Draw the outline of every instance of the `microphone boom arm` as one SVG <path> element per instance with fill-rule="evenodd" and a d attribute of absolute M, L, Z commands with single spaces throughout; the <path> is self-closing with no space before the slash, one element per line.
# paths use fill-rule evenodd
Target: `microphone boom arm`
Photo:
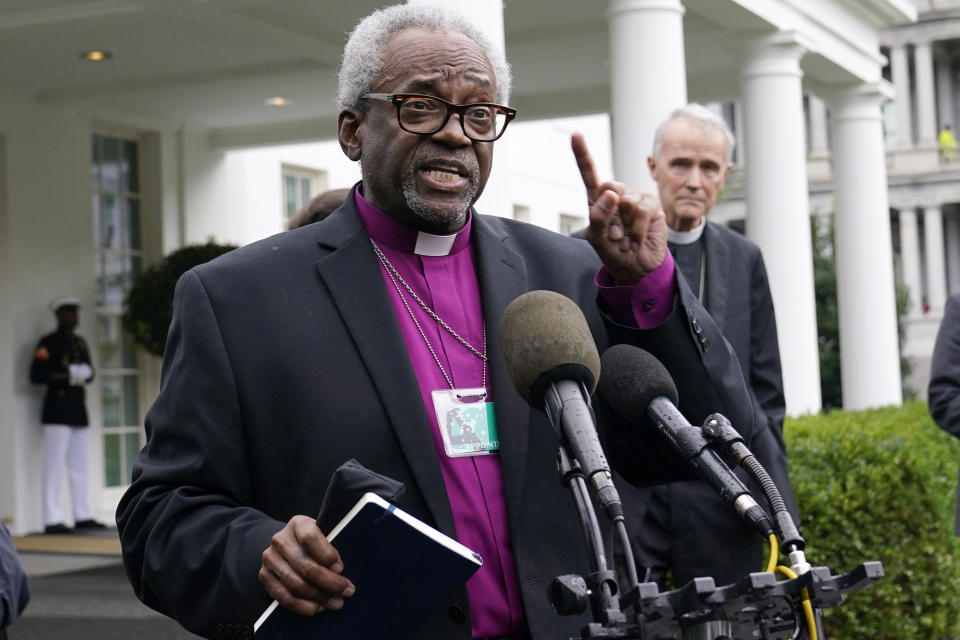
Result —
<path fill-rule="evenodd" d="M 581 439 L 565 437 L 571 424 L 585 424 L 582 414 L 572 418 L 568 412 L 580 414 L 585 411 L 589 413 L 589 422 L 593 424 L 593 413 L 589 401 L 589 394 L 584 384 L 570 381 L 551 382 L 544 394 L 544 402 L 547 415 L 560 437 L 557 455 L 558 469 L 562 483 L 570 489 L 580 519 L 592 570 L 585 582 L 577 576 L 560 576 L 551 583 L 549 593 L 551 601 L 560 613 L 572 614 L 582 612 L 588 599 L 594 620 L 599 620 L 603 626 L 624 624 L 626 620 L 617 598 L 618 586 L 615 572 L 608 568 L 603 539 L 588 484 L 593 487 L 600 502 L 609 513 L 611 504 L 619 509 L 619 520 L 623 521 L 622 508 L 615 489 L 602 452 L 590 453 L 577 446 Z M 588 479 L 579 460 L 592 471 Z M 575 448 L 574 455 L 570 455 L 568 447 Z"/>

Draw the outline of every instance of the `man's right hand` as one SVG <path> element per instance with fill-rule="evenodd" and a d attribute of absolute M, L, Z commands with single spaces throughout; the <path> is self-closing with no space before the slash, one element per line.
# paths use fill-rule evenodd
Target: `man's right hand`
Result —
<path fill-rule="evenodd" d="M 339 554 L 320 529 L 314 519 L 303 515 L 293 516 L 281 530 L 272 537 L 270 546 L 262 553 L 262 564 L 258 577 L 268 594 L 282 606 L 302 616 L 311 616 L 326 609 L 338 610 L 344 605 L 344 599 L 354 595 L 355 587 L 349 580 L 340 574 L 343 568 Z"/>
<path fill-rule="evenodd" d="M 589 224 L 585 236 L 618 284 L 633 285 L 664 261 L 667 251 L 667 235 L 665 217 L 656 195 L 627 188 L 624 184 L 615 181 L 601 182 L 583 136 L 575 132 L 571 139 L 572 149 L 586 189 L 589 212 Z"/>

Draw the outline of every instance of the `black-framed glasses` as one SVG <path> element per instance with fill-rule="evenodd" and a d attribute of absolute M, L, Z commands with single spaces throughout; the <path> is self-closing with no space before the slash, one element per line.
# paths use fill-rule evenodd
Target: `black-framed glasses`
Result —
<path fill-rule="evenodd" d="M 441 98 L 427 95 L 399 93 L 395 94 L 377 93 L 368 93 L 361 97 L 393 103 L 396 107 L 398 122 L 401 128 L 408 132 L 423 135 L 431 135 L 441 130 L 446 124 L 452 112 L 458 114 L 462 130 L 467 137 L 474 141 L 483 142 L 494 141 L 502 135 L 508 124 L 516 115 L 516 110 L 502 105 L 481 102 L 464 104 L 455 104 Z"/>

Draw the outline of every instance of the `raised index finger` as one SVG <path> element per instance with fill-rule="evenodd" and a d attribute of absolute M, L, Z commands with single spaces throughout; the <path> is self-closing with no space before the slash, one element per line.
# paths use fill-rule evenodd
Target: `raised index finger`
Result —
<path fill-rule="evenodd" d="M 584 185 L 587 191 L 588 202 L 591 206 L 596 198 L 600 184 L 600 181 L 591 155 L 588 149 L 583 135 L 579 133 L 573 133 L 571 137 L 571 144 Z"/>

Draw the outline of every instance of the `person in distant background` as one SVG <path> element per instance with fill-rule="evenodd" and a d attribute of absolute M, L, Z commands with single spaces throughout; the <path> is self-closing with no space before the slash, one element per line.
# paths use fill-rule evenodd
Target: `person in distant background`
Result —
<path fill-rule="evenodd" d="M 957 142 L 952 132 L 949 124 L 945 124 L 938 135 L 938 144 L 942 160 L 947 161 L 952 161 L 957 159 Z"/>
<path fill-rule="evenodd" d="M 62 512 L 62 499 L 63 471 L 66 467 L 70 484 L 75 528 L 79 530 L 93 530 L 104 529 L 105 525 L 93 519 L 87 488 L 88 417 L 85 405 L 85 385 L 93 380 L 94 373 L 86 341 L 74 332 L 79 320 L 79 300 L 71 295 L 55 299 L 50 306 L 57 318 L 58 326 L 57 330 L 41 339 L 35 350 L 30 371 L 31 383 L 48 385 L 42 409 L 45 458 L 43 500 L 43 514 L 46 533 L 55 534 L 70 533 L 74 531 L 65 522 Z"/>
<path fill-rule="evenodd" d="M 293 216 L 287 223 L 287 229 L 292 230 L 322 220 L 343 203 L 350 190 L 346 188 L 325 191 L 312 198 L 309 203 Z"/>

